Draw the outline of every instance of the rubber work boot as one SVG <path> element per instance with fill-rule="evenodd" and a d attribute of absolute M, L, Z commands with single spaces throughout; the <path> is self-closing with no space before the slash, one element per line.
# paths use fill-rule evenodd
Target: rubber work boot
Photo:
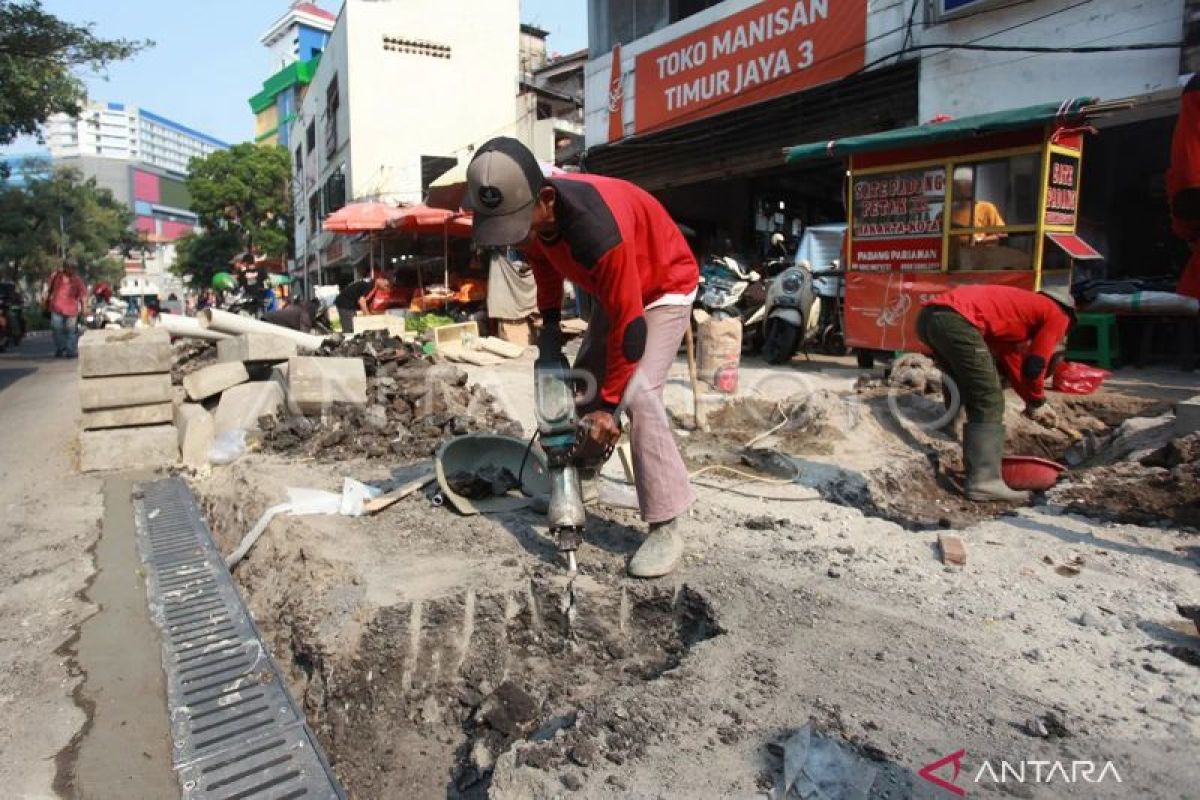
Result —
<path fill-rule="evenodd" d="M 683 546 L 678 519 L 661 523 L 652 523 L 647 537 L 629 562 L 628 571 L 632 577 L 645 578 L 655 578 L 665 576 L 674 570 L 682 554 Z"/>
<path fill-rule="evenodd" d="M 963 451 L 965 471 L 965 493 L 968 499 L 978 501 L 1028 502 L 1030 496 L 1027 492 L 1012 490 L 1002 481 L 1001 464 L 1004 436 L 1004 427 L 1002 423 L 966 423 L 963 430 Z"/>

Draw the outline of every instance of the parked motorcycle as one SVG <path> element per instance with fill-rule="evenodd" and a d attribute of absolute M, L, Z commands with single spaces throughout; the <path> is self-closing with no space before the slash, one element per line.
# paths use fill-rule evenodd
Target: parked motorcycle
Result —
<path fill-rule="evenodd" d="M 113 299 L 106 302 L 98 302 L 93 306 L 92 310 L 85 315 L 85 326 L 90 329 L 119 328 L 126 324 L 127 307 L 125 303 Z"/>
<path fill-rule="evenodd" d="M 788 362 L 809 336 L 808 331 L 816 326 L 817 315 L 814 309 L 815 299 L 812 274 L 807 261 L 803 261 L 788 267 L 770 282 L 763 310 L 763 343 L 762 350 L 764 358 L 769 364 L 779 364 Z"/>
<path fill-rule="evenodd" d="M 849 351 L 845 344 L 844 327 L 844 313 L 845 281 L 839 260 L 835 259 L 827 269 L 813 271 L 813 284 L 816 301 L 814 308 L 815 325 L 804 343 L 804 348 L 812 348 L 829 355 L 844 356 Z"/>
<path fill-rule="evenodd" d="M 226 311 L 240 316 L 251 317 L 261 319 L 264 312 L 264 300 L 261 292 L 249 293 L 239 290 L 226 292 L 221 308 Z"/>

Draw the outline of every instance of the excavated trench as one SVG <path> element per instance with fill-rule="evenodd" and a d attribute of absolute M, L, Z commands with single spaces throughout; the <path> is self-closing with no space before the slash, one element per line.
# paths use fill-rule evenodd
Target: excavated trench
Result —
<path fill-rule="evenodd" d="M 677 667 L 693 646 L 723 632 L 705 597 L 691 588 L 630 583 L 602 565 L 574 580 L 575 608 L 569 619 L 564 607 L 566 577 L 542 561 L 522 568 L 515 557 L 499 559 L 494 572 L 511 571 L 513 578 L 459 579 L 417 599 L 382 603 L 370 562 L 391 558 L 417 573 L 441 569 L 440 562 L 416 545 L 421 536 L 440 540 L 442 527 L 492 524 L 475 517 L 469 524 L 445 511 L 416 504 L 386 521 L 303 518 L 271 530 L 235 571 L 235 580 L 343 785 L 353 797 L 485 797 L 499 756 L 518 746 L 538 751 L 528 758 L 563 759 L 567 751 L 586 752 L 619 763 L 642 746 L 636 732 L 595 742 L 576 726 L 577 716 L 615 690 L 648 682 Z M 225 551 L 266 503 L 254 486 L 241 482 L 204 497 L 203 505 L 220 546 Z M 414 551 L 404 556 L 338 552 L 337 526 L 363 526 L 371 536 L 412 536 Z M 408 531 L 372 530 L 370 525 L 402 526 Z M 343 550 L 357 549 L 353 539 L 347 534 Z"/>
<path fill-rule="evenodd" d="M 975 503 L 962 496 L 961 419 L 940 431 L 924 424 L 943 415 L 940 388 L 928 388 L 890 396 L 888 387 L 871 387 L 847 398 L 825 391 L 777 402 L 742 397 L 708 414 L 709 431 L 679 437 L 679 443 L 691 470 L 726 466 L 771 480 L 798 474 L 798 481 L 817 490 L 824 500 L 860 509 L 865 515 L 887 519 L 911 530 L 967 526 L 1009 510 L 998 503 Z M 1005 453 L 1038 456 L 1085 469 L 1093 465 L 1122 423 L 1131 418 L 1161 414 L 1167 406 L 1154 400 L 1115 394 L 1080 397 L 1060 396 L 1054 401 L 1061 414 L 1057 428 L 1045 428 L 1010 409 L 1006 417 Z M 1105 503 L 1099 502 L 1090 508 L 1092 514 L 1106 515 Z M 1083 442 L 1093 444 L 1086 456 L 1077 456 Z"/>

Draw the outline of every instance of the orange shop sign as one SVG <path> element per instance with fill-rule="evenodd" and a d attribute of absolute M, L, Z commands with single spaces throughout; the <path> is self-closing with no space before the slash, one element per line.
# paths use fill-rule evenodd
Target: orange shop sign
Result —
<path fill-rule="evenodd" d="M 636 58 L 635 129 L 640 133 L 685 123 L 839 79 L 863 67 L 867 0 L 763 0 L 748 8 L 642 54 Z"/>

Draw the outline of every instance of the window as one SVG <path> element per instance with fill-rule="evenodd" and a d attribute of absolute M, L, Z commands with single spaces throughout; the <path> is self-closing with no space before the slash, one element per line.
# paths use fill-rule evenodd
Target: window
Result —
<path fill-rule="evenodd" d="M 325 149 L 327 157 L 332 157 L 338 149 L 338 130 L 337 123 L 340 104 L 340 95 L 338 83 L 338 77 L 336 73 L 331 79 L 326 91 L 326 108 Z"/>
<path fill-rule="evenodd" d="M 953 166 L 951 186 L 950 237 L 949 265 L 951 270 L 1023 270 L 1033 268 L 1034 235 L 1029 228 L 1035 224 L 1038 209 L 1041 158 L 1037 153 L 1006 158 L 962 163 Z"/>
<path fill-rule="evenodd" d="M 609 52 L 616 43 L 626 44 L 667 26 L 672 19 L 672 0 L 589 0 L 589 41 L 591 45 L 591 56 L 595 57 Z M 701 1 L 681 4 L 687 6 L 702 5 Z"/>
<path fill-rule="evenodd" d="M 313 151 L 316 145 L 316 132 L 315 119 L 307 125 L 306 133 L 305 152 L 310 153 Z"/>
<path fill-rule="evenodd" d="M 343 207 L 346 202 L 346 182 L 344 164 L 328 177 L 323 187 L 324 210 L 326 214 L 332 213 Z"/>
<path fill-rule="evenodd" d="M 297 173 L 301 172 L 303 167 L 303 160 L 302 147 L 298 145 L 295 150 L 294 157 L 295 155 L 295 169 Z"/>
<path fill-rule="evenodd" d="M 309 208 L 310 238 L 320 233 L 321 213 L 321 208 L 320 204 L 321 196 L 321 192 L 317 191 L 312 194 L 309 199 Z"/>

